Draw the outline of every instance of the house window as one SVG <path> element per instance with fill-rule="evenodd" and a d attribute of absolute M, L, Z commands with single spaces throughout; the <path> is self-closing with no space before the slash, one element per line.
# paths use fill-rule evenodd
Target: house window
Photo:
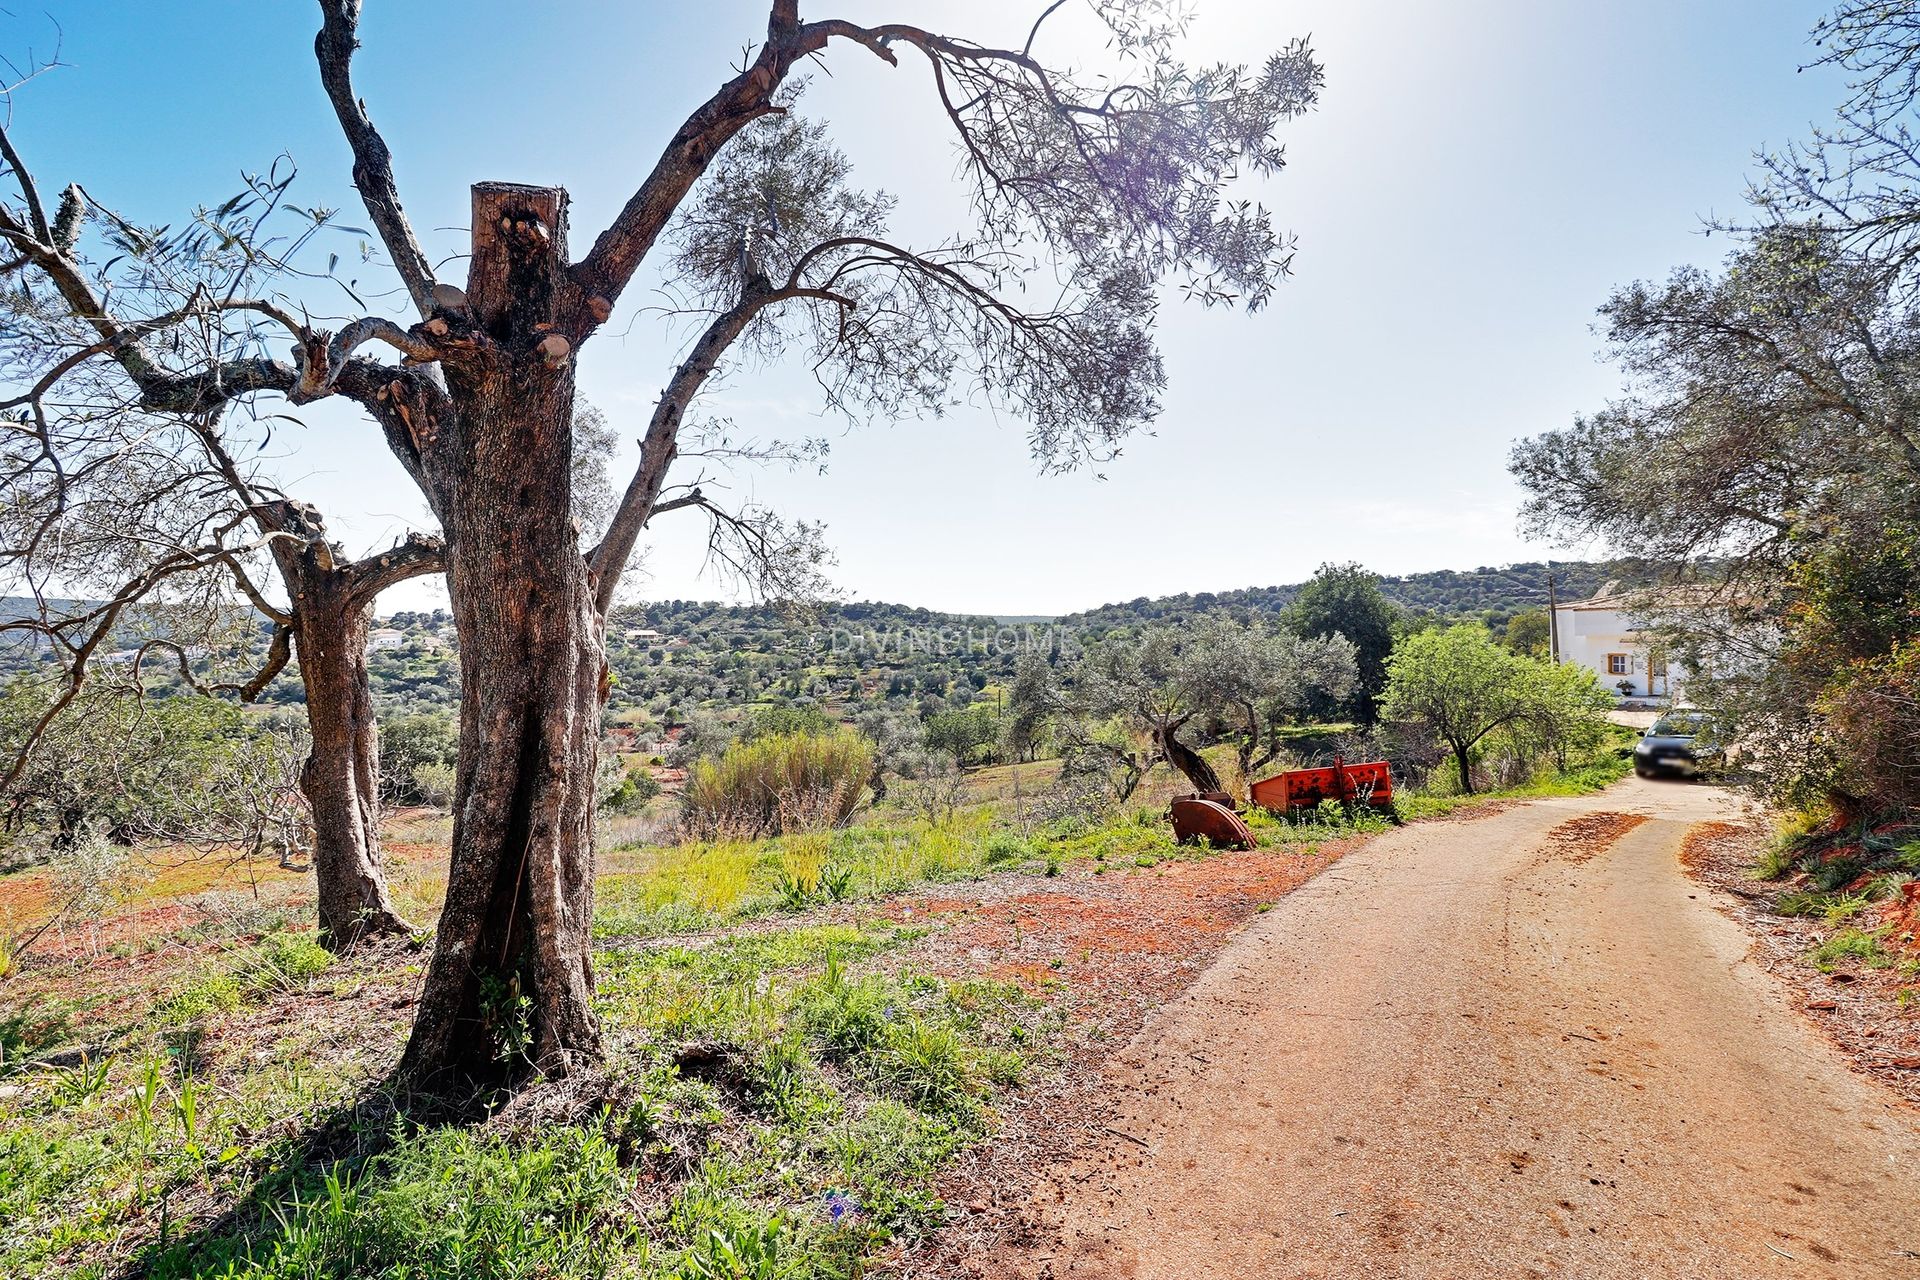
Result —
<path fill-rule="evenodd" d="M 1607 654 L 1607 671 L 1608 675 L 1623 676 L 1630 674 L 1629 655 L 1621 653 Z"/>

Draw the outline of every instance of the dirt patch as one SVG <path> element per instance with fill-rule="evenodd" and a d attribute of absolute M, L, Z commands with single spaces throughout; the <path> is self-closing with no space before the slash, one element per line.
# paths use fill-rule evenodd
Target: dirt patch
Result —
<path fill-rule="evenodd" d="M 1568 820 L 1549 831 L 1544 842 L 1545 857 L 1583 864 L 1604 852 L 1625 835 L 1648 820 L 1646 815 L 1601 811 Z"/>
<path fill-rule="evenodd" d="M 1273 848 L 1164 862 L 1153 868 L 1070 874 L 1036 883 L 1032 877 L 1002 876 L 950 888 L 940 897 L 906 897 L 889 904 L 888 916 L 902 923 L 925 922 L 945 926 L 901 955 L 904 962 L 948 976 L 988 975 L 1019 983 L 1061 1012 L 1066 1021 L 1066 1060 L 1004 1107 L 995 1136 L 960 1157 L 939 1184 L 950 1211 L 946 1225 L 889 1260 L 902 1276 L 945 1278 L 969 1274 L 982 1257 L 1038 1244 L 1040 1229 L 1026 1212 L 1039 1175 L 1114 1134 L 1104 1097 L 1113 1087 L 1101 1069 L 1133 1040 L 1150 1014 L 1190 986 L 1245 923 L 1266 907 L 1366 841 L 1358 837 L 1323 845 L 1310 854 Z"/>
<path fill-rule="evenodd" d="M 1838 961 L 1829 975 L 1819 972 L 1809 954 L 1836 930 L 1818 919 L 1776 915 L 1772 905 L 1784 886 L 1754 878 L 1753 867 L 1767 837 L 1759 827 L 1726 823 L 1703 823 L 1691 828 L 1679 852 L 1681 867 L 1696 880 L 1721 892 L 1716 905 L 1750 931 L 1756 961 L 1788 987 L 1790 1000 L 1857 1069 L 1875 1078 L 1911 1103 L 1920 1104 L 1920 981 L 1897 965 L 1875 966 L 1850 957 Z M 1884 938 L 1890 952 L 1902 950 L 1900 913 L 1913 908 L 1905 894 L 1855 922 L 1857 927 L 1873 929 L 1892 924 Z"/>

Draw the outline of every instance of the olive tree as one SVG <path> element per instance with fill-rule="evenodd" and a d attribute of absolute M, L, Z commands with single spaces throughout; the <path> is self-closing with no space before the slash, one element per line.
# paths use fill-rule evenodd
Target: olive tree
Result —
<path fill-rule="evenodd" d="M 1281 751 L 1278 727 L 1313 703 L 1344 698 L 1353 688 L 1358 674 L 1354 646 L 1339 635 L 1311 639 L 1215 615 L 1187 627 L 1151 627 L 1137 637 L 1110 637 L 1093 646 L 1072 676 L 1075 687 L 1065 698 L 1082 719 L 1093 725 L 1121 716 L 1152 743 L 1155 757 L 1169 762 L 1200 792 L 1224 790 L 1216 769 L 1179 734 L 1191 722 L 1201 718 L 1230 725 L 1242 782 Z M 1143 771 L 1108 734 L 1087 730 L 1077 735 L 1085 750 L 1100 750 L 1136 767 L 1133 783 Z"/>
<path fill-rule="evenodd" d="M 1535 531 L 1573 541 L 1602 540 L 1646 556 L 1682 585 L 1648 596 L 1646 625 L 1689 671 L 1689 696 L 1714 708 L 1782 798 L 1873 809 L 1876 778 L 1890 778 L 1889 761 L 1842 758 L 1822 694 L 1852 664 L 1878 661 L 1911 632 L 1908 622 L 1920 601 L 1920 563 L 1911 552 L 1920 526 L 1920 417 L 1911 370 L 1920 349 L 1920 319 L 1913 300 L 1878 262 L 1864 259 L 1835 231 L 1774 227 L 1750 239 L 1717 271 L 1683 268 L 1662 285 L 1634 284 L 1618 290 L 1602 310 L 1611 351 L 1631 380 L 1631 391 L 1605 408 L 1516 446 L 1511 469 L 1530 494 L 1525 513 Z"/>
<path fill-rule="evenodd" d="M 1476 749 L 1497 734 L 1528 765 L 1540 755 L 1551 754 L 1563 760 L 1570 751 L 1598 742 L 1611 701 L 1586 671 L 1519 656 L 1497 643 L 1484 626 L 1468 623 L 1413 633 L 1397 643 L 1387 662 L 1387 687 L 1379 708 L 1384 722 L 1431 736 L 1453 756 L 1461 792 L 1475 792 L 1472 764 Z"/>
<path fill-rule="evenodd" d="M 323 325 L 272 297 L 98 298 L 52 229 L 35 185 L 9 140 L 4 156 L 20 191 L 0 212 L 0 237 L 46 303 L 86 319 L 97 340 L 48 363 L 112 361 L 146 407 L 206 412 L 235 399 L 349 400 L 369 415 L 439 522 L 444 573 L 460 644 L 462 703 L 450 878 L 403 1071 L 497 1073 L 496 1050 L 524 1006 L 534 1064 L 556 1074 L 598 1057 L 602 1038 L 592 1001 L 593 797 L 600 708 L 608 690 L 603 621 L 644 529 L 664 501 L 694 401 L 726 361 L 798 358 L 815 374 L 827 407 L 858 416 L 932 414 L 969 394 L 1019 416 L 1041 465 L 1060 469 L 1113 455 L 1126 435 L 1154 417 L 1164 376 L 1151 333 L 1161 291 L 1168 285 L 1205 304 L 1261 307 L 1289 266 L 1291 247 L 1259 203 L 1229 196 L 1235 179 L 1281 168 L 1277 128 L 1316 102 L 1322 72 L 1303 41 L 1257 65 L 1189 67 L 1174 56 L 1181 25 L 1158 0 L 1101 0 L 1092 7 L 1126 65 L 1105 79 L 1056 68 L 1039 51 L 1053 3 L 1016 48 L 979 43 L 906 23 L 801 18 L 797 0 L 772 0 L 764 39 L 683 119 L 614 219 L 575 257 L 564 189 L 496 181 L 474 184 L 464 283 L 441 280 L 406 217 L 391 154 L 352 79 L 359 0 L 319 0 L 318 75 L 354 155 L 352 177 L 412 315 L 354 315 Z M 888 233 L 889 199 L 858 190 L 822 126 L 800 115 L 795 72 L 842 56 L 919 65 L 955 142 L 973 218 L 951 238 L 914 246 Z M 598 540 L 583 540 L 573 517 L 576 364 L 613 315 L 645 263 L 696 317 L 696 331 L 640 434 L 640 460 Z M 177 328 L 239 323 L 237 316 L 283 329 L 291 360 L 261 338 L 218 365 L 189 359 L 168 338 Z M 518 990 L 510 1011 L 485 992 Z"/>

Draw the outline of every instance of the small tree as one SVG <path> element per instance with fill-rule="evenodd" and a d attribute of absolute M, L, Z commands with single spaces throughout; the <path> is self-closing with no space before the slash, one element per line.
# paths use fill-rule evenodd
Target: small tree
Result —
<path fill-rule="evenodd" d="M 964 708 L 942 711 L 928 718 L 925 725 L 925 742 L 929 748 L 947 752 L 961 765 L 970 764 L 983 749 L 989 751 L 1000 739 L 999 719 L 992 705 L 982 702 Z"/>
<path fill-rule="evenodd" d="M 1548 617 L 1545 609 L 1529 609 L 1512 615 L 1505 629 L 1504 642 L 1511 651 L 1522 656 L 1538 658 L 1549 656 L 1550 646 L 1550 630 Z"/>
<path fill-rule="evenodd" d="M 1534 707 L 1529 693 L 1530 665 L 1496 644 L 1485 628 L 1476 624 L 1460 624 L 1445 629 L 1424 631 L 1408 636 L 1395 646 L 1387 661 L 1387 686 L 1380 707 L 1381 717 L 1391 723 L 1421 726 L 1446 746 L 1454 757 L 1461 791 L 1473 794 L 1472 752 L 1488 735 L 1525 717 Z"/>

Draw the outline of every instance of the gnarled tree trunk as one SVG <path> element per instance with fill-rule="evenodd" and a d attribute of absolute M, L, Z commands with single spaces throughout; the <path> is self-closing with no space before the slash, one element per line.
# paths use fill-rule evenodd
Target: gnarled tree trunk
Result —
<path fill-rule="evenodd" d="M 483 184 L 474 188 L 474 249 L 465 304 L 436 315 L 463 353 L 444 360 L 445 401 L 419 395 L 408 413 L 418 469 L 444 529 L 448 591 L 461 640 L 462 706 L 451 869 L 435 948 L 402 1070 L 418 1079 L 449 1072 L 478 1077 L 511 1074 L 527 1064 L 555 1075 L 598 1057 L 602 1039 L 593 1006 L 590 943 L 594 863 L 592 803 L 605 675 L 603 625 L 571 511 L 573 381 L 570 308 L 580 303 L 565 274 L 565 194 L 555 189 Z"/>
<path fill-rule="evenodd" d="M 369 935 L 407 932 L 409 926 L 393 906 L 385 879 L 379 822 L 377 730 L 365 654 L 372 608 L 342 596 L 339 583 L 323 583 L 296 604 L 295 645 L 305 683 L 312 748 L 299 782 L 311 808 L 320 941 L 332 950 L 345 950 Z"/>
<path fill-rule="evenodd" d="M 276 538 L 271 546 L 291 603 L 293 642 L 305 688 L 311 747 L 299 783 L 310 805 L 315 837 L 313 855 L 321 943 L 342 952 L 369 935 L 407 932 L 409 926 L 392 905 L 384 872 L 379 821 L 377 728 L 365 652 L 375 596 L 362 566 L 337 566 L 318 511 L 303 504 L 281 501 L 264 513 L 276 528 L 292 536 Z"/>
<path fill-rule="evenodd" d="M 1156 743 L 1169 762 L 1192 783 L 1198 793 L 1221 792 L 1223 788 L 1216 772 L 1203 756 L 1179 740 L 1178 731 L 1190 717 L 1182 717 L 1175 721 L 1155 729 L 1153 735 Z"/>

